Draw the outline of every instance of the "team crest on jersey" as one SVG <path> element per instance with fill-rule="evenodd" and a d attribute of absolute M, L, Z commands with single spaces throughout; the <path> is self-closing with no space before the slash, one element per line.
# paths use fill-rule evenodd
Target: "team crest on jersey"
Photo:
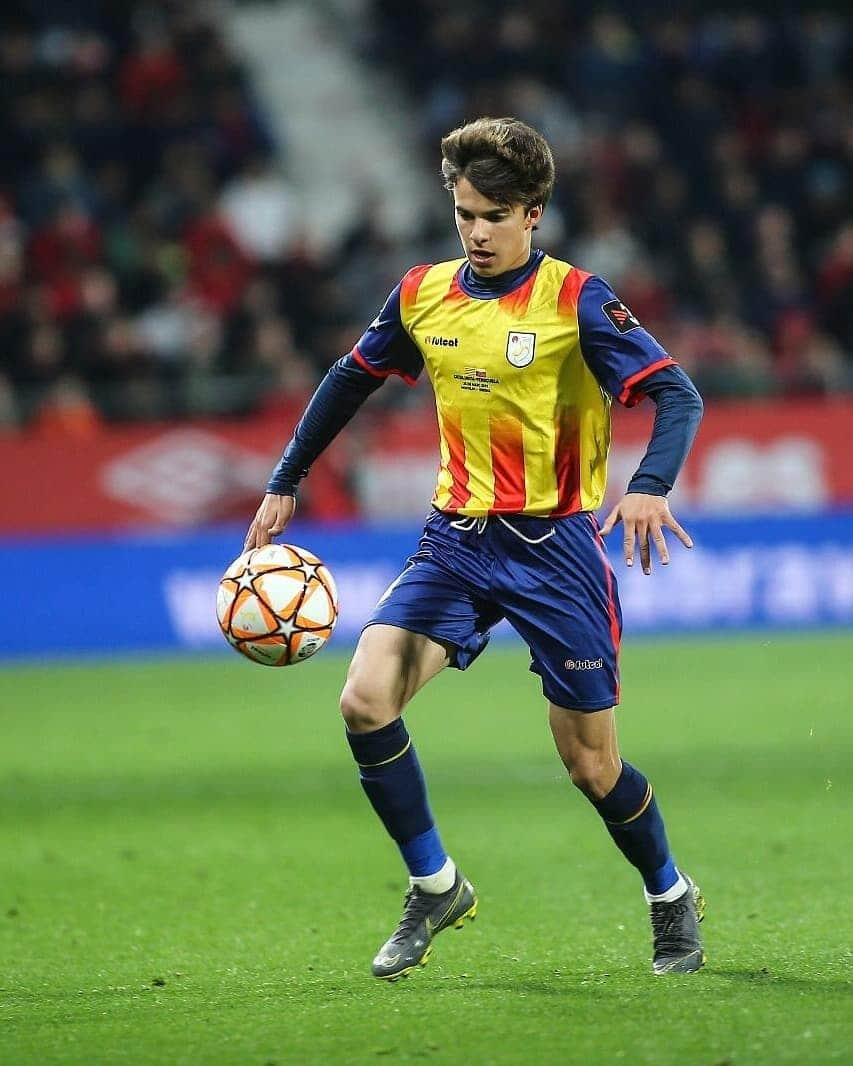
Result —
<path fill-rule="evenodd" d="M 618 332 L 622 334 L 640 326 L 639 320 L 622 301 L 615 299 L 602 304 L 602 310 L 608 319 Z"/>
<path fill-rule="evenodd" d="M 535 333 L 511 331 L 508 335 L 506 357 L 509 363 L 515 368 L 523 368 L 531 364 L 534 358 L 536 337 Z"/>

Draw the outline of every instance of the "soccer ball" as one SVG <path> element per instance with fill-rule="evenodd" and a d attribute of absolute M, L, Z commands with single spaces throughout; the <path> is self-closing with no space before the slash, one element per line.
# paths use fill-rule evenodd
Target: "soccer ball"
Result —
<path fill-rule="evenodd" d="M 238 651 L 253 661 L 268 666 L 285 666 L 305 660 L 320 650 L 330 638 L 338 617 L 337 589 L 330 572 L 317 556 L 300 547 L 282 544 L 270 544 L 242 553 L 228 568 L 219 583 L 216 606 L 218 623 L 227 641 Z"/>

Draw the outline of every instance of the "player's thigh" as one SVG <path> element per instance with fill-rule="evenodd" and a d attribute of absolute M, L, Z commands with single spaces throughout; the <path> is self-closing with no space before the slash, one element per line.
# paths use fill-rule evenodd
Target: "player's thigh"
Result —
<path fill-rule="evenodd" d="M 422 634 L 385 624 L 368 625 L 362 633 L 349 668 L 347 679 L 341 698 L 341 709 L 348 726 L 353 732 L 366 732 L 378 729 L 396 719 L 417 691 L 449 663 L 453 653 L 452 645 Z"/>

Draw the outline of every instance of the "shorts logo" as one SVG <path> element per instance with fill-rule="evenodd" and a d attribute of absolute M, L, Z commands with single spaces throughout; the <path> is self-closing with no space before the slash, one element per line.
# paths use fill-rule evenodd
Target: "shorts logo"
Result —
<path fill-rule="evenodd" d="M 602 305 L 602 310 L 610 322 L 621 335 L 640 326 L 640 322 L 625 304 L 618 299 L 614 299 Z"/>
<path fill-rule="evenodd" d="M 509 363 L 515 368 L 524 368 L 533 362 L 535 350 L 536 333 L 514 332 L 508 334 L 506 357 Z"/>
<path fill-rule="evenodd" d="M 604 668 L 603 658 L 599 658 L 594 660 L 588 659 L 582 659 L 578 660 L 572 659 L 567 659 L 564 664 L 566 670 L 580 670 L 585 671 Z"/>

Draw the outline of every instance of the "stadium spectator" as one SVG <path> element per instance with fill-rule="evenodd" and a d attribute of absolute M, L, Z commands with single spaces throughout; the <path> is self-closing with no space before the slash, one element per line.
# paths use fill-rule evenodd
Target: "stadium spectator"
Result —
<path fill-rule="evenodd" d="M 245 255 L 252 259 L 264 262 L 275 262 L 286 256 L 299 241 L 298 213 L 294 193 L 280 175 L 276 173 L 270 161 L 260 156 L 252 156 L 243 169 L 224 189 L 220 202 L 220 209 Z"/>
<path fill-rule="evenodd" d="M 849 224 L 852 134 L 849 83 L 853 45 L 848 21 L 829 11 L 788 9 L 780 16 L 697 7 L 672 13 L 642 12 L 622 1 L 589 12 L 540 0 L 449 6 L 442 0 L 406 5 L 372 0 L 369 63 L 385 63 L 409 91 L 412 122 L 429 145 L 440 132 L 477 113 L 513 113 L 543 130 L 554 146 L 561 180 L 537 241 L 555 254 L 606 275 L 693 372 L 707 395 L 822 392 L 853 388 L 853 230 Z M 43 391 L 68 372 L 110 417 L 180 414 L 189 394 L 174 383 L 209 378 L 210 388 L 194 388 L 194 411 L 208 395 L 214 412 L 223 410 L 221 376 L 231 377 L 241 410 L 265 401 L 263 387 L 305 388 L 354 340 L 357 324 L 413 256 L 427 262 L 449 254 L 433 213 L 425 215 L 419 241 L 391 239 L 382 230 L 379 205 L 366 200 L 361 221 L 321 258 L 302 247 L 296 200 L 246 74 L 208 4 L 137 4 L 95 20 L 87 6 L 63 27 L 35 10 L 0 29 L 0 346 L 0 366 L 19 418 L 34 416 Z M 131 365 L 147 379 L 144 404 L 117 398 Z M 270 289 L 261 317 L 249 310 L 256 281 Z M 114 290 L 108 309 L 91 307 L 91 286 Z M 195 334 L 190 320 L 200 307 L 203 317 Z"/>
<path fill-rule="evenodd" d="M 711 395 L 826 391 L 853 386 L 848 237 L 845 243 L 851 175 L 849 70 L 853 56 L 849 26 L 838 13 L 788 10 L 783 17 L 703 9 L 656 15 L 618 3 L 587 15 L 558 4 L 528 3 L 523 16 L 488 18 L 491 6 L 474 2 L 461 15 L 438 0 L 418 6 L 374 1 L 372 52 L 385 59 L 425 102 L 422 126 L 451 125 L 483 110 L 484 99 L 494 113 L 514 113 L 551 133 L 564 177 L 555 190 L 555 205 L 566 217 L 566 234 L 546 247 L 608 277 L 647 314 Z M 411 63 L 411 41 L 418 41 L 418 62 Z M 518 46 L 507 46 L 508 26 Z M 476 58 L 468 61 L 475 40 Z"/>

